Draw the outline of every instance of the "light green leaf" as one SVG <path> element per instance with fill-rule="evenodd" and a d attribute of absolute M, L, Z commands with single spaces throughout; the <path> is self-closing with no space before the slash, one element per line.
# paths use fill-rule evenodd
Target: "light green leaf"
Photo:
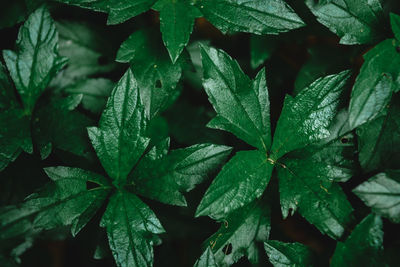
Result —
<path fill-rule="evenodd" d="M 377 117 L 382 110 L 386 108 L 392 96 L 392 92 L 399 84 L 395 82 L 400 73 L 399 67 L 400 65 L 400 54 L 396 51 L 400 43 L 394 39 L 389 39 L 380 43 L 366 54 L 364 56 L 365 61 L 356 80 L 355 84 L 352 91 L 349 112 L 350 113 L 349 120 L 351 128 L 355 128 Z"/>
<path fill-rule="evenodd" d="M 270 261 L 274 267 L 287 267 L 291 266 L 295 267 L 297 266 L 299 267 L 314 266 L 312 259 L 312 253 L 310 249 L 306 246 L 300 243 L 287 243 L 274 240 L 269 240 L 271 241 L 264 242 L 264 247 Z"/>
<path fill-rule="evenodd" d="M 158 34 L 150 30 L 140 30 L 129 36 L 127 40 L 123 42 L 118 52 L 116 60 L 119 62 L 129 62 L 133 73 L 138 83 L 140 92 L 140 96 L 145 106 L 146 114 L 152 118 L 167 108 L 180 94 L 180 89 L 177 84 L 181 77 L 183 68 L 185 61 L 182 56 L 177 60 L 175 64 L 172 63 L 166 50 L 162 45 L 162 41 L 158 38 Z"/>
<path fill-rule="evenodd" d="M 331 265 L 332 267 L 341 266 L 382 266 L 383 260 L 382 256 L 383 254 L 383 233 L 382 229 L 383 225 L 381 218 L 376 215 L 370 214 L 357 225 L 345 242 L 338 242 L 336 249 L 332 258 Z"/>
<path fill-rule="evenodd" d="M 274 138 L 271 150 L 271 157 L 275 160 L 280 158 L 288 152 L 304 147 L 310 144 L 315 143 L 330 136 L 329 127 L 338 111 L 340 100 L 346 88 L 347 82 L 350 76 L 349 71 L 344 71 L 340 73 L 320 78 L 304 89 L 294 98 L 288 95 L 286 96 L 283 109 L 275 130 Z"/>
<path fill-rule="evenodd" d="M 16 45 L 18 51 L 3 50 L 4 59 L 8 68 L 17 90 L 20 96 L 25 110 L 30 114 L 35 106 L 36 101 L 46 88 L 50 81 L 54 76 L 66 63 L 66 59 L 59 57 L 57 52 L 58 46 L 58 34 L 54 23 L 48 11 L 45 7 L 41 7 L 34 12 L 20 29 Z"/>
<path fill-rule="evenodd" d="M 109 203 L 101 221 L 101 226 L 106 228 L 110 247 L 113 255 L 118 266 L 123 267 L 134 266 L 141 267 L 152 266 L 153 260 L 153 242 L 151 239 L 151 234 L 159 234 L 165 232 L 156 216 L 147 205 L 134 195 L 125 191 L 117 191 L 110 199 Z"/>
<path fill-rule="evenodd" d="M 196 216 L 208 215 L 214 219 L 218 219 L 226 217 L 232 211 L 246 205 L 256 199 L 261 197 L 270 179 L 273 168 L 272 163 L 267 160 L 267 155 L 263 152 L 255 150 L 238 152 L 222 169 L 210 186 L 205 194 L 198 207 L 196 212 Z"/>
<path fill-rule="evenodd" d="M 147 128 L 147 120 L 144 113 L 144 109 L 141 103 L 138 86 L 132 73 L 129 69 L 114 88 L 108 101 L 99 123 L 99 127 L 92 127 L 88 128 L 88 134 L 95 150 L 103 166 L 110 177 L 118 183 L 124 183 L 127 176 L 144 152 L 149 143 L 149 139 L 146 135 Z"/>
<path fill-rule="evenodd" d="M 400 223 L 400 170 L 387 170 L 372 177 L 367 181 L 363 183 L 356 187 L 353 191 L 358 197 L 362 199 L 367 206 L 371 207 L 373 211 L 377 214 L 387 218 L 396 223 Z"/>
<path fill-rule="evenodd" d="M 266 84 L 264 69 L 259 72 L 253 82 L 243 73 L 237 62 L 224 52 L 210 47 L 201 46 L 202 59 L 204 70 L 204 78 L 203 85 L 209 97 L 209 99 L 218 115 L 208 125 L 209 127 L 228 131 L 232 133 L 249 144 L 261 150 L 267 151 L 270 147 L 271 141 L 268 90 Z"/>
<path fill-rule="evenodd" d="M 202 0 L 195 3 L 208 21 L 209 21 L 224 33 L 245 32 L 260 34 L 276 34 L 305 26 L 305 24 L 292 9 L 288 4 L 281 0 L 261 0 L 257 1 L 233 0 Z"/>
<path fill-rule="evenodd" d="M 324 3 L 320 1 L 307 0 L 306 3 L 310 9 L 317 18 L 318 21 L 327 27 L 341 38 L 340 43 L 345 44 L 360 44 L 373 43 L 378 41 L 384 37 L 384 31 L 382 31 L 384 14 L 379 0 L 332 0 Z"/>

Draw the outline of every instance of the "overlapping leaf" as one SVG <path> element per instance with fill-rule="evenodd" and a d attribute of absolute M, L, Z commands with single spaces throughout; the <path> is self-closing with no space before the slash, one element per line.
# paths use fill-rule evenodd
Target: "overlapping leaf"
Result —
<path fill-rule="evenodd" d="M 303 27 L 304 23 L 288 4 L 281 0 L 236 1 L 230 0 L 173 1 L 167 0 L 126 0 L 122 1 L 114 0 L 109 1 L 99 0 L 95 1 L 87 0 L 58 0 L 58 1 L 109 13 L 108 24 L 115 24 L 121 23 L 146 11 L 151 8 L 160 12 L 160 26 L 164 43 L 167 48 L 172 62 L 176 62 L 183 49 L 187 44 L 192 31 L 195 18 L 203 16 L 223 32 L 225 33 L 242 32 L 249 32 L 259 34 L 276 34 L 298 28 Z"/>
<path fill-rule="evenodd" d="M 295 266 L 313 266 L 313 258 L 310 249 L 306 246 L 300 243 L 286 243 L 274 240 L 271 240 L 264 243 L 264 247 L 271 263 L 272 263 L 274 267 Z"/>
<path fill-rule="evenodd" d="M 331 266 L 355 265 L 366 266 L 382 266 L 383 258 L 383 233 L 382 229 L 383 225 L 381 218 L 376 215 L 370 214 L 357 225 L 345 242 L 338 242 L 336 249 L 332 258 Z"/>
<path fill-rule="evenodd" d="M 400 223 L 400 172 L 397 170 L 387 170 L 386 172 L 380 173 L 372 177 L 367 181 L 363 183 L 356 187 L 353 191 L 356 195 L 362 199 L 367 206 L 371 207 L 373 211 L 377 214 L 387 218 L 396 223 Z"/>
<path fill-rule="evenodd" d="M 18 102 L 9 79 L 2 65 L 0 70 L 1 90 L 1 101 L 2 108 L 0 124 L 0 170 L 4 169 L 10 162 L 15 160 L 22 150 L 29 153 L 33 153 L 33 147 L 31 137 L 31 115 L 38 99 L 46 88 L 50 81 L 65 63 L 65 58 L 60 57 L 57 52 L 58 44 L 58 37 L 54 22 L 49 13 L 45 7 L 41 7 L 34 12 L 20 29 L 16 45 L 18 51 L 3 50 L 3 56 L 12 79 L 22 101 L 22 105 Z"/>
<path fill-rule="evenodd" d="M 319 1 L 307 0 L 306 3 L 316 17 L 318 21 L 327 27 L 341 38 L 340 42 L 343 44 L 360 44 L 371 43 L 379 41 L 384 35 L 382 30 L 384 13 L 381 4 L 380 0 L 341 0 Z"/>
<path fill-rule="evenodd" d="M 132 34 L 121 46 L 118 52 L 116 60 L 119 62 L 129 62 L 133 73 L 138 83 L 141 97 L 145 106 L 146 113 L 151 118 L 167 108 L 180 94 L 180 88 L 176 86 L 182 76 L 182 69 L 186 63 L 182 56 L 173 64 L 168 57 L 167 52 L 162 45 L 161 40 L 156 36 L 152 30 L 141 30 Z"/>

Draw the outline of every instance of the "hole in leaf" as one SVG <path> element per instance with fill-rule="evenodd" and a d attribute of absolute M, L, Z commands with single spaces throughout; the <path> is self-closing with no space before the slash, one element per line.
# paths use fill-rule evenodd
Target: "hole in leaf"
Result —
<path fill-rule="evenodd" d="M 162 86 L 162 84 L 160 80 L 157 80 L 155 84 L 156 89 L 157 88 L 161 88 Z"/>
<path fill-rule="evenodd" d="M 400 46 L 396 46 L 396 48 L 395 48 L 397 53 L 400 53 Z"/>
<path fill-rule="evenodd" d="M 104 65 L 108 64 L 108 58 L 104 56 L 100 56 L 98 59 L 98 64 L 100 65 Z"/>
<path fill-rule="evenodd" d="M 231 243 L 230 243 L 226 245 L 225 245 L 222 250 L 225 255 L 228 255 L 232 253 L 232 250 L 233 248 Z"/>
<path fill-rule="evenodd" d="M 343 144 L 347 144 L 349 141 L 350 140 L 346 137 L 342 137 L 341 139 L 341 143 Z"/>
<path fill-rule="evenodd" d="M 89 181 L 86 181 L 86 186 L 87 190 L 93 189 L 99 187 L 99 184 Z"/>

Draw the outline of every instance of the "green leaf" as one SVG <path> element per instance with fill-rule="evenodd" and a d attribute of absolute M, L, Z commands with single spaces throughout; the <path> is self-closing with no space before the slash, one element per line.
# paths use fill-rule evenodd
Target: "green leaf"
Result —
<path fill-rule="evenodd" d="M 144 152 L 149 142 L 149 138 L 146 137 L 147 125 L 147 120 L 144 113 L 144 109 L 141 103 L 138 86 L 132 73 L 129 69 L 114 88 L 108 101 L 99 123 L 99 127 L 92 127 L 88 128 L 89 137 L 98 156 L 104 168 L 110 177 L 118 183 L 123 183 L 127 176 Z"/>
<path fill-rule="evenodd" d="M 56 26 L 59 33 L 59 54 L 68 58 L 68 63 L 66 67 L 55 79 L 50 85 L 60 88 L 63 88 L 72 84 L 78 80 L 87 77 L 106 73 L 116 69 L 117 65 L 114 61 L 115 53 L 115 49 L 110 41 L 111 38 L 109 33 L 101 28 L 96 24 L 79 21 L 79 22 L 64 20 L 56 21 Z"/>
<path fill-rule="evenodd" d="M 107 24 L 118 24 L 123 22 L 144 12 L 150 9 L 157 0 L 111 0 L 109 1 L 102 1 L 105 3 L 101 6 L 105 6 L 109 9 L 108 12 L 109 14 Z"/>
<path fill-rule="evenodd" d="M 392 13 L 390 13 L 390 21 L 392 30 L 396 39 L 400 41 L 400 16 L 396 14 Z"/>
<path fill-rule="evenodd" d="M 18 102 L 17 101 L 14 93 L 14 89 L 11 81 L 7 73 L 5 68 L 1 62 L 0 63 L 0 111 L 1 111 L 8 108 L 18 106 Z"/>
<path fill-rule="evenodd" d="M 132 71 L 138 83 L 141 97 L 145 105 L 146 113 L 151 118 L 166 109 L 177 97 L 180 94 L 179 87 L 177 89 L 177 84 L 181 77 L 182 73 L 182 69 L 185 64 L 185 60 L 182 56 L 177 60 L 175 64 L 172 63 L 167 52 L 163 46 L 161 40 L 158 38 L 156 33 L 150 30 L 139 30 L 129 36 L 127 40 L 123 42 L 118 52 L 116 60 L 119 62 L 130 62 Z"/>
<path fill-rule="evenodd" d="M 360 44 L 373 43 L 378 41 L 384 37 L 384 31 L 382 31 L 383 23 L 383 16 L 384 16 L 381 4 L 379 0 L 333 0 L 323 3 L 320 1 L 307 0 L 306 3 L 319 22 L 327 27 L 341 38 L 340 41 L 341 44 Z"/>
<path fill-rule="evenodd" d="M 206 19 L 219 29 L 224 33 L 245 32 L 260 34 L 276 34 L 305 26 L 305 24 L 292 9 L 288 4 L 281 0 L 238 1 L 228 0 L 203 0 L 201 1 L 197 1 L 196 4 Z"/>
<path fill-rule="evenodd" d="M 41 5 L 46 0 L 13 0 L 15 1 L 10 1 L 6 3 L 2 7 L 0 18 L 0 28 L 10 27 L 25 20 L 28 15 Z"/>
<path fill-rule="evenodd" d="M 382 221 L 380 217 L 376 215 L 370 214 L 359 223 L 345 242 L 338 242 L 336 249 L 332 258 L 331 265 L 332 267 L 341 266 L 382 266 L 383 258 L 382 260 L 383 244 L 382 246 L 383 240 Z"/>
<path fill-rule="evenodd" d="M 288 152 L 298 149 L 319 141 L 330 136 L 329 127 L 338 111 L 340 100 L 346 88 L 347 82 L 350 76 L 350 71 L 344 71 L 340 73 L 320 78 L 304 89 L 294 98 L 288 95 L 286 96 L 282 112 L 277 124 L 271 151 L 271 157 L 275 160 L 280 158 Z"/>
<path fill-rule="evenodd" d="M 352 220 L 352 212 L 353 210 L 344 193 L 338 184 L 333 182 L 327 176 L 332 175 L 330 166 L 312 159 L 307 158 L 303 159 L 289 158 L 285 158 L 282 163 L 278 163 L 278 174 L 279 182 L 280 200 L 283 217 L 286 218 L 290 212 L 292 214 L 298 209 L 300 214 L 308 221 L 316 226 L 321 232 L 326 234 L 335 239 L 340 238 Z"/>
<path fill-rule="evenodd" d="M 310 249 L 306 246 L 300 243 L 287 243 L 274 240 L 269 240 L 271 241 L 264 242 L 264 247 L 270 261 L 274 267 L 300 266 L 313 266 L 312 257 L 312 253 Z"/>
<path fill-rule="evenodd" d="M 255 241 L 265 241 L 268 239 L 270 228 L 270 209 L 261 202 L 254 202 L 235 211 L 222 221 L 220 229 L 204 243 L 205 245 L 210 246 L 214 254 L 217 264 L 223 266 L 228 266 L 239 260 L 244 254 L 252 260 L 253 253 L 256 248 Z"/>
<path fill-rule="evenodd" d="M 354 62 L 358 56 L 362 51 L 360 47 L 352 47 L 349 49 L 343 50 L 343 48 L 339 46 L 338 47 L 334 46 L 316 45 L 308 49 L 308 53 L 310 57 L 301 68 L 297 75 L 295 83 L 295 88 L 292 95 L 297 95 L 300 91 L 310 85 L 314 81 L 319 78 L 330 74 L 334 74 L 339 72 L 345 69 L 350 67 L 352 62 Z"/>
<path fill-rule="evenodd" d="M 125 191 L 118 191 L 111 196 L 109 203 L 100 223 L 101 226 L 106 228 L 110 247 L 113 255 L 118 266 L 124 267 L 133 266 L 152 266 L 153 258 L 153 242 L 151 239 L 151 234 L 159 234 L 164 232 L 163 228 L 155 215 L 147 205 L 134 195 Z"/>
<path fill-rule="evenodd" d="M 33 153 L 33 148 L 30 131 L 30 119 L 25 113 L 22 109 L 14 108 L 3 111 L 0 112 L 0 171 L 2 171 L 8 164 L 16 159 L 22 150 L 28 153 Z"/>
<path fill-rule="evenodd" d="M 182 149 L 173 150 L 168 155 L 164 155 L 168 149 L 168 144 L 159 152 L 156 150 L 160 148 L 155 147 L 141 160 L 132 175 L 135 188 L 135 192 L 146 197 L 157 200 L 164 203 L 176 205 L 187 205 L 182 192 L 187 192 L 191 190 L 198 184 L 204 181 L 209 173 L 223 162 L 224 162 L 231 151 L 230 147 L 208 144 L 202 144 L 196 145 Z"/>
<path fill-rule="evenodd" d="M 355 84 L 352 91 L 349 111 L 350 115 L 349 117 L 350 127 L 355 128 L 373 119 L 389 104 L 392 94 L 392 92 L 399 83 L 395 81 L 400 73 L 399 67 L 400 65 L 400 54 L 396 51 L 400 45 L 400 43 L 394 39 L 389 39 L 380 43 L 366 54 L 364 56 L 365 61 L 356 80 Z"/>
<path fill-rule="evenodd" d="M 78 111 L 74 110 L 81 100 L 82 96 L 80 95 L 75 95 L 62 98 L 52 97 L 48 105 L 42 106 L 35 111 L 33 118 L 33 137 L 41 155 L 42 159 L 47 158 L 52 150 L 52 148 L 58 148 L 62 150 L 67 151 L 79 156 L 89 157 L 89 151 L 91 151 L 91 146 L 87 134 L 86 128 L 95 124 L 93 120 Z"/>
<path fill-rule="evenodd" d="M 25 202 L 18 206 L 12 206 L 4 207 L 0 213 L 0 228 L 1 230 L 0 239 L 5 239 L 15 237 L 22 235 L 27 235 L 65 225 L 72 225 L 72 234 L 76 235 L 86 224 L 93 216 L 100 207 L 107 196 L 111 188 L 105 178 L 97 174 L 87 171 L 75 168 L 61 167 L 53 167 L 45 169 L 48 176 L 54 181 L 53 187 L 44 188 L 40 193 L 29 196 Z M 97 183 L 97 187 L 91 189 L 87 189 L 87 182 Z"/>
<path fill-rule="evenodd" d="M 58 44 L 58 34 L 54 22 L 46 8 L 42 7 L 34 12 L 20 29 L 16 45 L 17 51 L 4 50 L 3 55 L 5 61 L 25 109 L 30 114 L 35 106 L 36 101 L 46 88 L 52 78 L 66 63 L 66 59 L 58 56 L 57 52 Z"/>
<path fill-rule="evenodd" d="M 383 170 L 393 168 L 398 168 L 398 159 L 400 156 L 400 152 L 398 148 L 400 145 L 400 98 L 395 96 L 388 110 L 384 110 L 383 113 L 374 120 L 357 128 L 356 132 L 358 136 L 359 161 L 365 172 L 379 169 Z"/>
<path fill-rule="evenodd" d="M 237 62 L 224 52 L 210 47 L 201 46 L 202 59 L 204 70 L 204 78 L 203 85 L 209 97 L 209 99 L 218 115 L 208 125 L 209 127 L 228 131 L 232 133 L 249 144 L 261 150 L 267 151 L 271 143 L 271 138 L 268 91 L 266 84 L 264 69 L 259 72 L 253 82 L 243 73 Z"/>
<path fill-rule="evenodd" d="M 218 267 L 218 265 L 216 263 L 215 258 L 210 247 L 207 247 L 207 248 L 201 256 L 196 262 L 193 267 Z"/>
<path fill-rule="evenodd" d="M 363 183 L 356 187 L 353 191 L 358 197 L 362 199 L 367 206 L 371 207 L 373 211 L 377 214 L 387 218 L 396 223 L 400 223 L 400 170 L 387 170 L 372 177 L 367 181 Z"/>
<path fill-rule="evenodd" d="M 90 79 L 85 79 L 65 88 L 64 91 L 71 95 L 77 95 L 82 94 L 82 107 L 96 114 L 98 114 L 102 112 L 106 104 L 108 98 L 114 86 L 114 84 L 111 80 L 102 78 L 94 78 Z"/>
<path fill-rule="evenodd" d="M 261 197 L 270 179 L 273 168 L 272 163 L 268 161 L 265 152 L 261 152 L 256 150 L 238 152 L 222 169 L 210 186 L 205 194 L 198 207 L 196 212 L 196 216 L 208 215 L 215 219 L 225 218 L 229 213 L 238 208 L 242 207 L 256 199 Z"/>
<path fill-rule="evenodd" d="M 160 12 L 160 28 L 165 46 L 168 49 L 169 55 L 174 64 L 188 42 L 193 29 L 195 19 L 199 14 L 197 8 L 190 4 L 189 1 L 183 0 L 159 0 L 152 8 Z"/>
<path fill-rule="evenodd" d="M 276 50 L 279 43 L 278 43 L 277 39 L 270 36 L 251 35 L 250 40 L 250 55 L 251 59 L 250 63 L 252 68 L 255 69 L 265 62 L 268 58 L 270 58 L 274 51 Z"/>

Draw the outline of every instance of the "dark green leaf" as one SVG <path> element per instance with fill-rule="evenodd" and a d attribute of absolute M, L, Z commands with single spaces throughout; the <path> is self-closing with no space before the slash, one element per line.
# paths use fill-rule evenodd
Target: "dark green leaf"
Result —
<path fill-rule="evenodd" d="M 216 263 L 214 255 L 210 247 L 207 247 L 207 248 L 201 256 L 196 262 L 193 267 L 218 267 L 218 265 Z"/>
<path fill-rule="evenodd" d="M 114 87 L 114 83 L 111 80 L 102 78 L 94 78 L 90 79 L 86 79 L 76 83 L 64 89 L 65 92 L 72 95 L 77 95 L 82 94 L 82 105 L 85 109 L 89 110 L 94 113 L 98 114 L 102 112 L 106 104 L 108 96 L 109 97 L 113 87 Z"/>
<path fill-rule="evenodd" d="M 3 2 L 2 8 L 0 12 L 0 29 L 6 27 L 10 27 L 25 20 L 28 15 L 41 5 L 46 0 L 15 0 L 11 1 Z"/>
<path fill-rule="evenodd" d="M 283 109 L 275 131 L 273 144 L 271 150 L 271 157 L 275 160 L 280 158 L 288 152 L 304 147 L 309 144 L 314 143 L 330 136 L 329 127 L 335 116 L 338 111 L 340 100 L 346 87 L 350 75 L 349 71 L 344 71 L 338 74 L 330 75 L 320 78 L 304 89 L 294 98 L 288 95 L 286 96 Z"/>
<path fill-rule="evenodd" d="M 332 267 L 341 266 L 382 266 L 382 260 L 383 245 L 382 247 L 383 240 L 382 221 L 380 217 L 376 215 L 370 214 L 359 223 L 345 242 L 338 242 L 335 252 L 332 258 L 331 265 Z"/>
<path fill-rule="evenodd" d="M 327 177 L 332 171 L 330 167 L 323 163 L 310 159 L 296 159 L 286 158 L 278 167 L 279 186 L 281 207 L 284 218 L 288 217 L 289 211 L 292 215 L 298 208 L 300 214 L 307 220 L 318 228 L 321 232 L 326 234 L 335 239 L 340 238 L 348 226 L 352 219 L 352 208 L 340 186 Z"/>
<path fill-rule="evenodd" d="M 396 39 L 400 41 L 400 16 L 396 14 L 392 13 L 390 15 L 390 19 L 392 30 Z"/>
<path fill-rule="evenodd" d="M 314 81 L 319 78 L 327 75 L 337 73 L 344 69 L 348 68 L 350 65 L 350 63 L 355 61 L 355 59 L 362 50 L 358 47 L 352 47 L 345 50 L 341 47 L 320 45 L 308 49 L 308 53 L 310 54 L 310 58 L 306 62 L 301 68 L 297 75 L 295 83 L 295 89 L 292 95 L 297 95 L 300 91 L 310 85 Z"/>
<path fill-rule="evenodd" d="M 149 144 L 149 140 L 146 136 L 147 119 L 146 119 L 139 95 L 139 91 L 137 83 L 131 71 L 129 69 L 114 88 L 109 99 L 105 110 L 102 115 L 99 123 L 99 127 L 91 127 L 87 129 L 94 148 L 104 168 L 110 177 L 119 183 L 125 181 L 127 176 L 142 155 Z"/>
<path fill-rule="evenodd" d="M 6 109 L 18 105 L 14 92 L 14 89 L 11 81 L 7 73 L 5 68 L 1 62 L 0 63 L 0 110 Z"/>
<path fill-rule="evenodd" d="M 132 175 L 135 187 L 135 191 L 139 194 L 165 203 L 176 205 L 187 205 L 182 192 L 186 192 L 191 190 L 198 184 L 204 181 L 209 173 L 223 162 L 231 152 L 231 148 L 225 146 L 221 146 L 208 144 L 201 144 L 182 149 L 173 150 L 168 155 L 164 155 L 168 149 L 168 146 L 164 146 L 160 152 L 157 151 L 158 147 L 154 147 L 140 162 Z"/>
<path fill-rule="evenodd" d="M 160 28 L 164 44 L 168 50 L 172 62 L 175 63 L 184 48 L 188 42 L 193 29 L 194 19 L 200 15 L 201 15 L 196 7 L 190 4 L 189 1 L 183 0 L 159 0 L 152 8 L 160 12 Z"/>
<path fill-rule="evenodd" d="M 204 70 L 204 80 L 203 85 L 209 97 L 209 99 L 218 115 L 208 125 L 209 127 L 228 131 L 232 133 L 249 144 L 261 150 L 267 151 L 270 147 L 271 141 L 268 91 L 265 78 L 265 71 L 261 70 L 253 82 L 248 78 L 239 67 L 238 63 L 223 51 L 208 47 L 202 45 L 202 58 Z"/>
<path fill-rule="evenodd" d="M 74 110 L 81 100 L 81 95 L 76 95 L 62 98 L 51 97 L 51 103 L 36 110 L 33 118 L 33 137 L 36 144 L 43 159 L 48 157 L 53 148 L 58 148 L 72 153 L 79 156 L 89 157 L 88 152 L 92 149 L 87 134 L 86 127 L 95 125 L 94 121 L 89 118 L 78 111 Z"/>
<path fill-rule="evenodd" d="M 386 172 L 380 173 L 374 176 L 367 181 L 363 183 L 356 187 L 353 191 L 356 195 L 362 199 L 367 206 L 371 207 L 374 212 L 384 217 L 388 218 L 395 223 L 400 223 L 400 171 L 396 170 L 387 170 Z"/>
<path fill-rule="evenodd" d="M 245 32 L 260 34 L 276 34 L 305 26 L 304 22 L 301 20 L 288 4 L 281 0 L 238 1 L 226 0 L 204 0 L 200 1 L 197 1 L 196 4 L 206 19 L 218 28 L 224 33 Z"/>
<path fill-rule="evenodd" d="M 8 164 L 16 159 L 23 149 L 27 153 L 33 153 L 33 148 L 30 131 L 30 119 L 25 113 L 22 109 L 9 109 L 1 112 L 0 113 L 0 171 L 4 169 Z"/>
<path fill-rule="evenodd" d="M 252 68 L 255 69 L 265 62 L 272 54 L 276 49 L 278 45 L 278 43 L 277 39 L 270 36 L 251 35 L 250 40 L 250 47 L 251 59 L 250 63 Z"/>
<path fill-rule="evenodd" d="M 118 266 L 123 267 L 135 266 L 140 267 L 152 266 L 153 258 L 153 241 L 151 240 L 152 234 L 159 234 L 164 232 L 163 228 L 155 215 L 147 205 L 134 195 L 125 191 L 117 191 L 110 199 L 109 203 L 101 221 L 101 226 L 106 228 L 110 247 L 116 262 Z"/>
<path fill-rule="evenodd" d="M 307 0 L 306 3 L 316 17 L 318 21 L 327 27 L 341 38 L 340 43 L 345 44 L 358 44 L 373 43 L 378 41 L 384 37 L 384 32 L 382 31 L 383 23 L 383 12 L 381 4 L 379 0 L 332 0 L 324 3 L 321 1 Z"/>
<path fill-rule="evenodd" d="M 4 207 L 0 213 L 0 228 L 1 230 L 0 239 L 4 239 L 22 235 L 27 235 L 41 231 L 50 229 L 64 225 L 72 225 L 72 234 L 75 235 L 82 229 L 100 207 L 107 196 L 111 188 L 105 178 L 97 174 L 80 169 L 64 167 L 46 168 L 46 173 L 54 182 L 54 187 L 45 188 L 41 193 L 30 195 L 26 202 L 18 206 L 12 206 Z M 87 182 L 91 182 L 99 185 L 91 189 L 87 189 Z"/>
<path fill-rule="evenodd" d="M 121 46 L 118 52 L 116 61 L 121 62 L 130 62 L 132 70 L 139 86 L 141 98 L 145 104 L 146 113 L 152 118 L 159 113 L 164 110 L 176 99 L 180 92 L 177 84 L 181 77 L 182 72 L 182 68 L 185 62 L 182 56 L 177 60 L 175 64 L 172 63 L 167 52 L 163 46 L 161 41 L 157 36 L 155 32 L 148 30 L 140 30 L 131 35 Z"/>
<path fill-rule="evenodd" d="M 312 253 L 308 247 L 300 243 L 287 243 L 271 240 L 264 243 L 264 247 L 267 254 L 271 263 L 272 263 L 274 267 L 300 266 L 304 267 L 309 266 L 313 266 L 312 259 Z"/>
<path fill-rule="evenodd" d="M 400 103 L 398 97 L 394 97 L 393 101 L 391 102 L 388 110 L 384 110 L 381 116 L 372 121 L 357 128 L 356 132 L 358 136 L 359 162 L 365 171 L 370 171 L 378 169 L 394 168 L 398 168 L 398 158 L 400 158 L 400 152 L 398 148 L 400 147 Z"/>
<path fill-rule="evenodd" d="M 262 195 L 270 179 L 273 168 L 272 163 L 267 160 L 267 155 L 263 152 L 256 150 L 244 151 L 239 152 L 225 165 L 209 187 L 197 209 L 196 216 L 208 215 L 213 218 L 218 219 L 226 217 L 232 211 L 246 205 Z"/>
<path fill-rule="evenodd" d="M 256 247 L 255 241 L 265 241 L 268 239 L 270 228 L 270 211 L 265 205 L 259 202 L 254 202 L 241 208 L 229 215 L 226 219 L 222 220 L 221 226 L 219 230 L 204 243 L 210 247 L 214 253 L 217 264 L 223 266 L 228 266 L 239 260 L 242 256 L 246 255 L 251 261 L 254 250 L 258 249 Z"/>
<path fill-rule="evenodd" d="M 58 34 L 54 22 L 46 8 L 42 7 L 34 12 L 20 29 L 16 45 L 18 50 L 15 52 L 8 50 L 3 51 L 3 56 L 15 85 L 17 90 L 21 97 L 22 102 L 26 111 L 31 113 L 35 105 L 36 101 L 46 88 L 48 84 L 53 77 L 63 66 L 67 59 L 59 57 L 57 53 L 58 41 Z"/>
<path fill-rule="evenodd" d="M 56 78 L 51 85 L 63 88 L 72 84 L 78 79 L 80 79 L 95 75 L 106 73 L 115 69 L 116 65 L 114 61 L 114 56 L 115 50 L 110 43 L 109 34 L 96 25 L 85 22 L 78 22 L 63 20 L 56 22 L 56 26 L 59 33 L 59 54 L 68 58 L 68 65 Z"/>

